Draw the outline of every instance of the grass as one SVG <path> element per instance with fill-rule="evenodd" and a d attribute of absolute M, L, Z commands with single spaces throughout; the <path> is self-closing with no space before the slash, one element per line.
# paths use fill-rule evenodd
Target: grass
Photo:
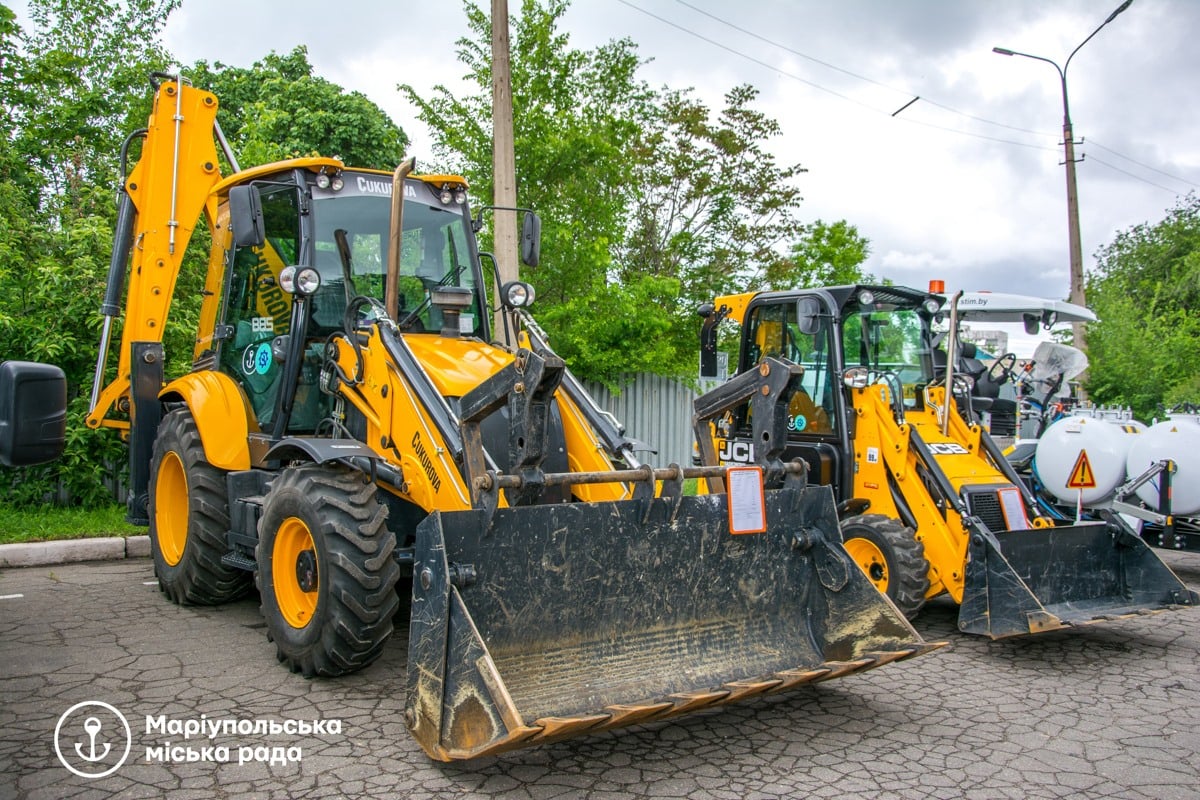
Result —
<path fill-rule="evenodd" d="M 100 537 L 140 535 L 146 532 L 145 528 L 125 523 L 125 507 L 117 505 L 104 508 L 87 510 L 74 508 L 15 509 L 0 505 L 0 544 Z"/>

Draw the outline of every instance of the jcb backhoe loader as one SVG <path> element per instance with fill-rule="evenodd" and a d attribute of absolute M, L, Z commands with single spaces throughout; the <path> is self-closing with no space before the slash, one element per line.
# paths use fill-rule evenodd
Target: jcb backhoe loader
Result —
<path fill-rule="evenodd" d="M 149 525 L 154 565 L 162 590 L 177 604 L 215 604 L 257 588 L 268 634 L 286 666 L 307 676 L 332 676 L 362 668 L 378 657 L 393 629 L 398 586 L 411 593 L 405 722 L 424 750 L 434 759 L 459 759 L 659 718 L 863 670 L 932 649 L 853 565 L 842 547 L 829 490 L 807 486 L 803 466 L 766 457 L 761 468 L 737 475 L 734 512 L 727 494 L 683 496 L 685 477 L 725 475 L 725 469 L 648 468 L 636 458 L 633 445 L 582 389 L 519 307 L 533 298 L 527 283 L 501 286 L 511 342 L 490 344 L 488 293 L 462 177 L 412 175 L 409 161 L 391 175 L 313 156 L 240 171 L 216 124 L 217 98 L 175 77 L 161 78 L 140 155 L 122 191 L 89 426 L 118 428 L 130 443 L 132 517 Z M 189 240 L 202 211 L 212 234 L 192 369 L 164 383 L 162 335 Z M 781 401 L 786 368 L 710 398 L 700 413 L 715 417 L 753 394 L 765 425 Z M 18 407 L 27 415 L 46 374 L 17 364 Z M 105 382 L 108 342 L 116 319 L 122 320 L 116 375 Z M 539 224 L 527 215 L 522 244 L 526 264 L 536 262 Z M 24 444 L 0 458 L 45 458 Z M 235 174 L 219 174 L 218 143 Z"/>
<path fill-rule="evenodd" d="M 961 631 L 1000 638 L 1196 604 L 1200 601 L 1115 514 L 1095 523 L 1056 527 L 1037 514 L 1035 500 L 971 412 L 968 379 L 955 374 L 957 321 L 951 307 L 948 353 L 935 347 L 932 326 L 946 298 L 903 287 L 861 285 L 728 296 L 702 307 L 701 373 L 716 378 L 717 330 L 723 318 L 741 323 L 737 371 L 748 375 L 766 361 L 781 359 L 799 371 L 787 408 L 787 456 L 806 460 L 813 482 L 834 487 L 846 548 L 874 584 L 911 619 L 930 598 L 946 592 L 960 605 L 958 625 Z M 751 433 L 756 409 L 744 406 L 710 426 L 696 428 L 703 464 L 734 464 L 754 459 L 761 441 Z"/>

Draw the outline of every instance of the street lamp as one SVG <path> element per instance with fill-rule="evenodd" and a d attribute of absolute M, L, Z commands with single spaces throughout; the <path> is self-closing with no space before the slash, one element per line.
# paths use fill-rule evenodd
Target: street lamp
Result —
<path fill-rule="evenodd" d="M 1071 52 L 1062 68 L 1051 59 L 995 46 L 993 52 L 1007 56 L 1020 56 L 1048 63 L 1055 67 L 1060 77 L 1063 103 L 1063 141 L 1065 152 L 1070 262 L 1070 301 L 1081 306 L 1085 305 L 1082 256 L 1081 247 L 1073 133 L 1069 110 L 1066 73 L 1073 56 L 1104 27 L 1111 22 L 1131 5 L 1132 0 L 1126 0 Z M 1072 327 L 1075 346 L 1086 351 L 1085 329 L 1083 322 L 1075 322 Z"/>

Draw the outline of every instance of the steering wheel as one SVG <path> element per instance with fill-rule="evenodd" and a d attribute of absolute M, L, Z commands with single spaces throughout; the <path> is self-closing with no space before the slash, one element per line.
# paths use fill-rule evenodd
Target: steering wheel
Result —
<path fill-rule="evenodd" d="M 1010 352 L 1003 355 L 992 364 L 987 372 L 987 376 L 990 382 L 995 383 L 1002 383 L 1006 382 L 1011 378 L 1017 359 L 1015 353 Z"/>

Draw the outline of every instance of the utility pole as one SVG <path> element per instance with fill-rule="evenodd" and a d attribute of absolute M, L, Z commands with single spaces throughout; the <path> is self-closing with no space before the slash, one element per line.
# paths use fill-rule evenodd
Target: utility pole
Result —
<path fill-rule="evenodd" d="M 1062 67 L 1049 58 L 995 46 L 992 52 L 1007 56 L 1019 56 L 1048 63 L 1055 67 L 1060 77 L 1063 108 L 1063 139 L 1066 173 L 1070 274 L 1070 302 L 1085 307 L 1084 279 L 1076 175 L 1075 143 L 1069 108 L 1066 73 L 1075 54 L 1103 28 L 1131 5 L 1132 0 L 1125 0 L 1071 52 Z M 1074 346 L 1086 352 L 1086 330 L 1083 322 L 1072 323 Z"/>
<path fill-rule="evenodd" d="M 493 100 L 493 171 L 494 191 L 493 204 L 500 207 L 512 208 L 517 205 L 510 64 L 509 30 L 507 0 L 492 0 L 492 78 Z M 496 260 L 497 284 L 495 291 L 498 299 L 500 285 L 519 279 L 516 211 L 496 210 L 493 217 L 494 255 Z M 498 337 L 503 330 L 502 311 L 497 311 L 493 335 Z"/>
<path fill-rule="evenodd" d="M 1076 161 L 1074 147 L 1073 130 L 1067 106 L 1066 84 L 1064 72 L 1063 84 L 1064 120 L 1063 124 L 1064 152 L 1066 172 L 1068 225 L 1070 268 L 1070 302 L 1086 308 L 1077 185 L 1076 180 Z M 1084 322 L 1073 322 L 1073 345 L 1086 353 L 1086 327 Z"/>

